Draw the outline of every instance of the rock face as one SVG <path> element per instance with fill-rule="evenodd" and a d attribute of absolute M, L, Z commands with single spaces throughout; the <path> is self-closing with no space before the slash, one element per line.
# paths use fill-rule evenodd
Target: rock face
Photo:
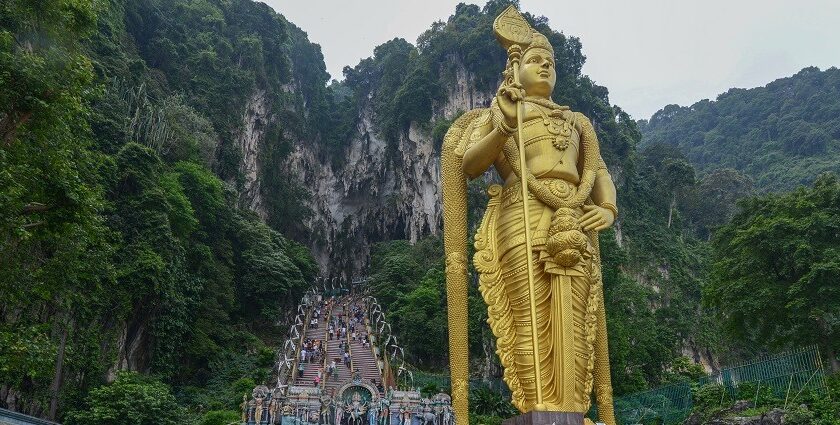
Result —
<path fill-rule="evenodd" d="M 370 104 L 360 109 L 355 133 L 347 145 L 340 168 L 335 169 L 331 163 L 319 159 L 326 157 L 316 140 L 297 140 L 286 162 L 287 172 L 298 177 L 310 192 L 309 206 L 313 215 L 306 224 L 310 237 L 307 242 L 325 274 L 347 275 L 359 273 L 367 265 L 371 244 L 382 240 L 407 239 L 413 242 L 422 237 L 440 233 L 442 209 L 439 190 L 439 152 L 433 140 L 430 123 L 412 123 L 407 132 L 400 137 L 395 150 L 386 154 L 387 144 L 374 127 Z M 240 204 L 251 209 L 264 218 L 271 213 L 264 208 L 259 175 L 260 161 L 260 147 L 264 140 L 266 124 L 275 117 L 266 104 L 265 92 L 256 92 L 249 98 L 243 118 L 242 130 L 236 139 L 243 156 L 240 170 L 244 180 L 240 194 Z M 462 68 L 457 73 L 457 81 L 448 91 L 445 101 L 436 106 L 433 120 L 454 118 L 456 114 L 489 104 L 493 94 L 474 90 L 471 76 Z"/>
<path fill-rule="evenodd" d="M 242 130 L 237 139 L 237 144 L 243 157 L 240 166 L 240 173 L 243 177 L 243 184 L 240 194 L 240 201 L 242 206 L 255 211 L 264 221 L 267 216 L 260 190 L 261 186 L 259 176 L 260 160 L 259 162 L 260 146 L 265 138 L 265 131 L 269 117 L 265 91 L 257 90 L 248 99 L 245 108 Z"/>
<path fill-rule="evenodd" d="M 693 340 L 689 339 L 685 341 L 681 351 L 682 355 L 689 358 L 695 363 L 701 364 L 707 373 L 717 373 L 721 369 L 717 358 L 715 358 L 712 352 L 706 347 L 699 347 Z"/>

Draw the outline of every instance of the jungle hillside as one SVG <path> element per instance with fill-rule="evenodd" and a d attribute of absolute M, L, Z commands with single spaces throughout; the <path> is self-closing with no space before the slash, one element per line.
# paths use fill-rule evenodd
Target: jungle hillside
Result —
<path fill-rule="evenodd" d="M 506 55 L 492 36 L 492 21 L 511 1 L 491 0 L 482 6 L 459 4 L 446 21 L 434 22 L 413 42 L 398 37 L 372 49 L 371 57 L 345 67 L 342 76 L 329 76 L 319 46 L 278 10 L 251 0 L 9 0 L 0 4 L 0 407 L 68 424 L 226 424 L 238 420 L 241 397 L 269 378 L 298 301 L 316 278 L 367 276 L 367 290 L 381 302 L 415 373 L 436 379 L 448 375 L 445 283 L 440 214 L 434 194 L 442 137 L 459 114 L 486 104 L 497 91 Z M 637 121 L 609 100 L 609 90 L 582 73 L 585 60 L 580 39 L 525 11 L 525 17 L 555 48 L 557 83 L 552 99 L 590 117 L 619 194 L 617 224 L 600 235 L 613 390 L 617 397 L 703 377 L 727 365 L 816 344 L 830 372 L 840 373 L 840 70 L 810 68 L 755 89 L 736 89 L 690 106 L 668 105 L 648 119 Z M 475 284 L 469 291 L 469 346 L 474 380 L 495 383 L 502 376 L 483 302 Z M 515 413 L 503 395 L 476 387 L 472 412 L 489 424 Z M 830 380 L 832 398 L 814 398 L 803 404 L 813 423 L 837 424 L 840 378 Z M 470 227 L 477 227 L 494 174 L 470 182 Z M 351 202 L 335 201 L 336 193 L 347 195 Z"/>

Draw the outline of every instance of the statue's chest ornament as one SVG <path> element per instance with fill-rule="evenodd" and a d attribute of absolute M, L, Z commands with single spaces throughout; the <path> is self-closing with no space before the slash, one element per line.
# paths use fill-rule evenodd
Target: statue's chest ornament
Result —
<path fill-rule="evenodd" d="M 566 149 L 571 145 L 572 125 L 564 119 L 562 111 L 558 110 L 551 111 L 551 113 L 547 114 L 539 108 L 536 109 L 540 114 L 544 125 L 549 134 L 553 135 L 554 137 L 552 144 L 557 150 L 564 154 L 565 154 Z M 562 158 L 559 162 L 562 163 Z"/>

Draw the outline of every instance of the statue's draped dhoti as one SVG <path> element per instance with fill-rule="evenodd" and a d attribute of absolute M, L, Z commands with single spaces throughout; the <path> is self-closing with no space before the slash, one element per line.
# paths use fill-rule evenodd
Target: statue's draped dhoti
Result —
<path fill-rule="evenodd" d="M 539 339 L 543 401 L 549 410 L 584 413 L 590 408 L 589 395 L 592 389 L 593 343 L 595 338 L 587 339 L 587 330 L 595 326 L 591 308 L 594 292 L 598 291 L 598 258 L 591 242 L 583 261 L 572 267 L 561 267 L 546 253 L 546 244 L 554 211 L 532 195 L 529 201 L 529 209 L 533 255 L 536 262 L 533 268 L 535 304 Z M 485 294 L 492 328 L 494 323 L 506 322 L 513 326 L 513 338 L 500 339 L 497 344 L 505 372 L 505 379 L 514 393 L 513 402 L 517 404 L 517 390 L 521 390 L 519 403 L 528 408 L 536 402 L 536 392 L 528 274 L 525 246 L 523 211 L 519 185 L 515 184 L 502 190 L 491 190 L 491 198 L 485 218 L 476 237 L 477 247 L 485 241 L 497 246 L 484 248 L 494 251 L 498 272 L 482 275 L 482 286 L 501 286 L 492 297 Z M 477 269 L 483 271 L 478 263 L 487 260 L 489 252 L 476 253 Z M 510 317 L 502 317 L 501 310 L 507 310 Z"/>

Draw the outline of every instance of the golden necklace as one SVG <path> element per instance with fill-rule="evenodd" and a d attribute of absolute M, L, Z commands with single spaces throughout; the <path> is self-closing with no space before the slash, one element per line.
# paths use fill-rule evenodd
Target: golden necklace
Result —
<path fill-rule="evenodd" d="M 565 156 L 565 150 L 569 147 L 572 130 L 570 123 L 563 118 L 563 111 L 568 110 L 568 106 L 561 106 L 548 99 L 534 97 L 530 99 L 526 97 L 525 101 L 533 103 L 537 105 L 545 107 L 551 110 L 551 114 L 547 114 L 539 107 L 535 107 L 543 119 L 543 123 L 550 134 L 554 135 L 554 139 L 551 144 Z M 562 156 L 560 162 L 562 165 Z"/>

